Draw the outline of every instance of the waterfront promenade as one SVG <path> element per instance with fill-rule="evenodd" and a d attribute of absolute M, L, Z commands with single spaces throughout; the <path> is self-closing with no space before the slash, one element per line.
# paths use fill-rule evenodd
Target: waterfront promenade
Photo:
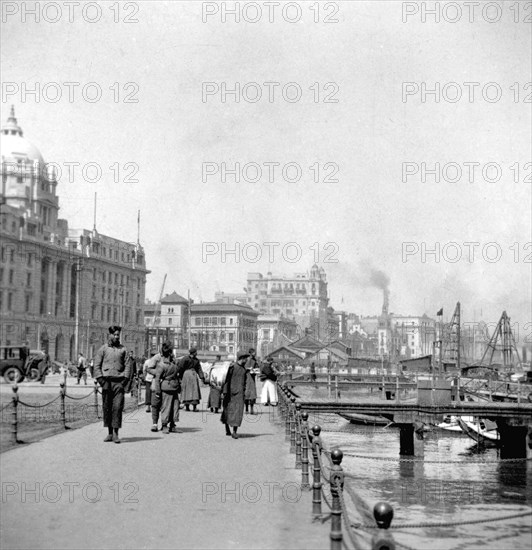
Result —
<path fill-rule="evenodd" d="M 151 419 L 142 406 L 125 418 L 120 445 L 103 442 L 106 432 L 101 422 L 59 434 L 29 445 L 21 445 L 1 455 L 2 503 L 0 547 L 4 549 L 115 548 L 178 548 L 323 549 L 329 546 L 329 526 L 311 522 L 311 492 L 300 492 L 301 471 L 294 468 L 294 456 L 289 454 L 282 426 L 277 423 L 278 409 L 258 406 L 259 416 L 246 415 L 237 441 L 226 436 L 218 415 L 206 411 L 207 388 L 202 388 L 204 400 L 198 413 L 182 411 L 177 434 L 150 433 Z"/>

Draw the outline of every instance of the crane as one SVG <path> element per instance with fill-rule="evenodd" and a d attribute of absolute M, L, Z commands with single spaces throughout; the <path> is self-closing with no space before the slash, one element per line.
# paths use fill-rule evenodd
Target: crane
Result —
<path fill-rule="evenodd" d="M 161 309 L 161 303 L 164 291 L 167 275 L 165 273 L 163 280 L 158 300 L 156 304 L 154 312 L 152 328 L 156 327 L 156 344 L 157 350 L 159 347 L 159 325 Z"/>

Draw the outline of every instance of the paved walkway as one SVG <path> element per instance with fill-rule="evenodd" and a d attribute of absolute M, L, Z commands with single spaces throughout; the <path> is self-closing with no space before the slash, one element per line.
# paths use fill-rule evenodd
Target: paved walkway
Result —
<path fill-rule="evenodd" d="M 218 415 L 206 412 L 204 400 L 198 413 L 182 411 L 177 434 L 151 433 L 151 417 L 141 408 L 125 418 L 120 445 L 102 442 L 106 432 L 101 423 L 66 432 L 27 446 L 22 446 L 1 455 L 2 507 L 0 522 L 0 545 L 2 549 L 21 548 L 26 549 L 95 548 L 116 549 L 180 548 L 318 549 L 329 548 L 329 524 L 311 523 L 311 493 L 299 491 L 301 472 L 294 469 L 294 455 L 289 454 L 282 427 L 277 423 L 278 409 L 259 406 L 259 416 L 245 416 L 238 441 L 226 436 Z M 207 397 L 207 387 L 201 391 Z"/>

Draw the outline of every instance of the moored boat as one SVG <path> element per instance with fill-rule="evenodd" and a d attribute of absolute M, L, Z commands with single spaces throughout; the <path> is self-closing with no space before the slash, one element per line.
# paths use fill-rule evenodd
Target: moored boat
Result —
<path fill-rule="evenodd" d="M 371 425 L 382 426 L 393 425 L 392 421 L 386 418 L 379 415 L 370 415 L 358 413 L 338 413 L 341 417 L 349 421 L 354 424 L 365 425 Z"/>
<path fill-rule="evenodd" d="M 462 430 L 470 437 L 478 443 L 493 445 L 499 445 L 499 434 L 496 423 L 483 419 L 466 420 L 467 417 L 457 417 L 458 422 Z"/>

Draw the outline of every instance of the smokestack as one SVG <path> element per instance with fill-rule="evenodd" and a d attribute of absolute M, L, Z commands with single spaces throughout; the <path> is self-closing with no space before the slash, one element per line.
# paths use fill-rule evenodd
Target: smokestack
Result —
<path fill-rule="evenodd" d="M 389 305 L 389 289 L 384 287 L 383 292 L 383 300 L 382 313 L 383 317 L 388 315 Z"/>

